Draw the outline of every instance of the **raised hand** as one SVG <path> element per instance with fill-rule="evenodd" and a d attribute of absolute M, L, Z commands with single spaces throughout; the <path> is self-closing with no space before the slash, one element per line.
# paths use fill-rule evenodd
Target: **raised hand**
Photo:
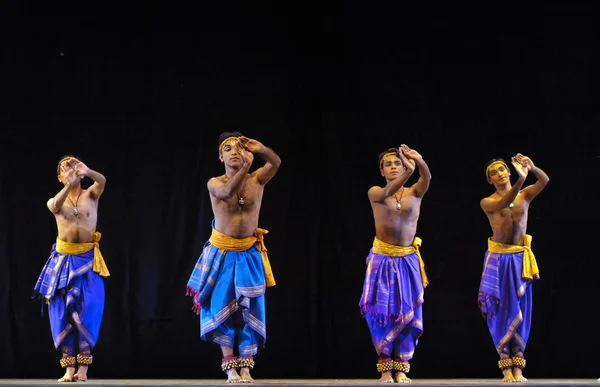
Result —
<path fill-rule="evenodd" d="M 529 168 L 525 166 L 518 161 L 517 160 L 516 156 L 511 158 L 511 162 L 516 171 L 519 176 L 524 178 L 528 175 L 529 169 Z"/>
<path fill-rule="evenodd" d="M 409 148 L 406 144 L 402 144 L 399 149 L 401 153 L 405 155 L 407 158 L 411 160 L 422 159 L 422 157 L 416 150 Z"/>
<path fill-rule="evenodd" d="M 86 176 L 89 171 L 89 169 L 84 163 L 79 160 L 73 158 L 68 161 L 69 167 L 73 169 L 79 178 L 80 177 Z"/>
<path fill-rule="evenodd" d="M 416 168 L 416 164 L 415 160 L 406 156 L 403 149 L 399 149 L 399 154 L 403 164 L 406 170 L 412 173 L 415 169 Z"/>
<path fill-rule="evenodd" d="M 64 179 L 67 183 L 72 184 L 78 179 L 77 172 L 72 168 L 68 165 L 64 165 L 68 163 L 64 162 L 61 166 L 62 173 L 64 174 Z"/>
<path fill-rule="evenodd" d="M 252 139 L 249 138 L 245 136 L 241 136 L 240 138 L 239 136 L 239 145 L 248 151 L 254 153 L 261 153 L 264 148 L 264 145 L 260 142 L 256 140 Z"/>
<path fill-rule="evenodd" d="M 518 154 L 514 156 L 517 161 L 525 167 L 527 167 L 529 171 L 530 171 L 536 167 L 530 158 L 519 153 Z"/>
<path fill-rule="evenodd" d="M 238 150 L 238 152 L 242 158 L 244 164 L 250 165 L 251 166 L 253 162 L 254 158 L 254 154 L 250 151 L 245 149 L 244 147 L 240 147 Z"/>

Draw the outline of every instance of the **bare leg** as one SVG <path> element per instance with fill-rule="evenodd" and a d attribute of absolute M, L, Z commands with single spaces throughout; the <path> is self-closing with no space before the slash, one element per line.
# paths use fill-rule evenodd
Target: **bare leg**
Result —
<path fill-rule="evenodd" d="M 523 376 L 523 371 L 524 365 L 520 367 L 515 364 L 512 369 L 513 376 L 516 382 L 525 382 L 529 381 Z M 513 355 L 513 363 L 515 360 L 515 358 L 522 358 L 524 363 L 524 361 L 522 352 L 518 352 Z"/>
<path fill-rule="evenodd" d="M 75 371 L 75 357 L 69 354 L 65 353 L 64 352 L 62 358 L 60 362 L 61 363 L 61 367 L 65 368 L 65 373 L 63 377 L 59 379 L 58 378 L 58 382 L 69 382 L 73 381 L 73 379 Z"/>
<path fill-rule="evenodd" d="M 238 383 L 242 382 L 241 378 L 237 371 L 238 370 L 234 367 L 226 370 L 225 371 L 228 377 L 227 383 Z M 223 355 L 223 362 L 232 361 L 235 357 L 232 348 L 221 346 L 221 348 Z"/>
<path fill-rule="evenodd" d="M 77 358 L 79 365 L 77 372 L 74 376 L 75 380 L 82 381 L 87 381 L 87 375 L 88 367 L 92 362 L 92 357 L 88 348 L 82 352 L 78 354 Z"/>
<path fill-rule="evenodd" d="M 512 366 L 505 366 L 507 367 L 499 366 L 502 370 L 503 376 L 502 382 L 509 383 L 516 382 L 516 381 L 513 375 L 513 371 Z M 500 355 L 501 359 L 499 363 L 505 361 L 511 364 L 512 364 L 512 360 L 507 354 L 503 353 Z"/>

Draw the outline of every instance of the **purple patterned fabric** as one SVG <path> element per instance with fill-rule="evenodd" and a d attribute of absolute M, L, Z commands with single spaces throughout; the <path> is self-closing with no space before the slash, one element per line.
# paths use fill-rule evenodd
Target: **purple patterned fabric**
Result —
<path fill-rule="evenodd" d="M 375 253 L 371 250 L 366 260 L 367 268 L 363 286 L 363 291 L 359 305 L 361 314 L 365 317 L 371 333 L 373 343 L 378 355 L 384 354 L 401 358 L 406 361 L 411 358 L 419 338 L 423 332 L 422 307 L 424 300 L 424 291 L 421 278 L 418 256 L 414 252 L 402 257 L 391 257 Z"/>
<path fill-rule="evenodd" d="M 498 354 L 503 353 L 509 354 L 517 352 L 524 352 L 530 332 L 532 311 L 532 292 L 531 281 L 527 281 L 522 278 L 523 258 L 523 252 L 513 253 L 494 253 L 487 251 L 485 255 L 484 267 L 481 278 L 478 299 L 478 306 L 487 323 L 490 333 Z"/>

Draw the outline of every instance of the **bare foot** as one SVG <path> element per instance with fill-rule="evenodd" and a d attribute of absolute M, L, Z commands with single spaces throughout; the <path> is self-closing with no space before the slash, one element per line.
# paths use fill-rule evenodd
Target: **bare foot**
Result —
<path fill-rule="evenodd" d="M 242 381 L 241 377 L 240 376 L 235 368 L 234 368 L 227 370 L 228 380 L 227 378 L 227 383 L 241 383 Z"/>
<path fill-rule="evenodd" d="M 74 375 L 75 371 L 75 367 L 66 367 L 66 371 L 64 376 L 62 378 L 58 379 L 58 382 L 72 382 L 73 380 Z"/>
<path fill-rule="evenodd" d="M 508 369 L 502 371 L 504 376 L 501 382 L 510 383 L 516 382 L 516 381 L 513 375 L 512 369 L 508 368 Z"/>
<path fill-rule="evenodd" d="M 74 376 L 74 379 L 78 381 L 86 381 L 88 380 L 87 377 L 88 366 L 86 365 L 80 365 L 77 372 Z"/>
<path fill-rule="evenodd" d="M 413 381 L 409 378 L 408 378 L 404 372 L 397 372 L 395 377 L 395 381 L 398 383 L 410 383 Z"/>
<path fill-rule="evenodd" d="M 517 367 L 514 367 L 513 370 L 513 376 L 516 382 L 525 382 L 529 381 L 522 375 L 522 369 Z"/>
<path fill-rule="evenodd" d="M 381 373 L 383 374 L 379 380 L 379 383 L 394 383 L 394 380 L 391 371 L 385 371 Z"/>
<path fill-rule="evenodd" d="M 251 377 L 249 368 L 248 367 L 244 367 L 240 369 L 240 376 L 242 380 L 241 382 L 244 383 L 254 383 L 254 379 Z"/>

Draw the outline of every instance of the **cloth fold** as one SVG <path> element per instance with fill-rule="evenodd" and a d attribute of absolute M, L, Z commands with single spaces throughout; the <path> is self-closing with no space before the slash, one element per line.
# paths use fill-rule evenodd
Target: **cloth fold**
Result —
<path fill-rule="evenodd" d="M 422 283 L 425 289 L 429 283 L 425 270 L 425 265 L 420 253 L 419 248 L 422 244 L 422 239 L 418 237 L 414 238 L 412 246 L 402 246 L 392 245 L 382 241 L 375 237 L 373 242 L 372 251 L 377 254 L 388 256 L 405 256 L 413 252 L 415 252 L 418 258 L 421 277 Z"/>
<path fill-rule="evenodd" d="M 400 358 L 406 361 L 411 358 L 419 338 L 423 332 L 422 305 L 424 301 L 424 288 L 428 283 L 424 271 L 424 264 L 417 249 L 421 244 L 421 238 L 415 238 L 412 246 L 396 246 L 388 244 L 376 238 L 366 260 L 367 265 L 361 298 L 359 304 L 360 311 L 367 321 L 373 343 L 378 355 L 385 354 L 389 356 L 393 352 Z"/>
<path fill-rule="evenodd" d="M 75 345 L 77 332 L 79 343 L 79 350 L 82 350 L 82 345 L 94 348 L 97 341 L 102 320 L 105 296 L 104 283 L 101 275 L 93 271 L 97 245 L 97 239 L 95 243 L 55 243 L 34 287 L 33 298 L 43 299 L 48 306 L 50 325 L 55 347 L 66 353 L 71 353 Z"/>
<path fill-rule="evenodd" d="M 265 308 L 266 272 L 264 262 L 266 250 L 262 239 L 267 230 L 257 229 L 254 236 L 239 239 L 228 236 L 214 229 L 214 222 L 211 236 L 204 246 L 186 286 L 186 295 L 193 297 L 193 311 L 200 316 L 200 326 L 201 338 L 205 341 L 212 341 L 224 346 L 233 348 L 237 342 L 239 356 L 253 356 L 266 341 L 266 312 Z"/>
<path fill-rule="evenodd" d="M 99 244 L 102 234 L 99 232 L 94 232 L 93 237 L 93 242 L 85 243 L 72 243 L 63 241 L 57 238 L 56 241 L 56 251 L 61 254 L 70 255 L 80 255 L 94 249 L 93 271 L 104 277 L 111 276 L 100 250 Z"/>
<path fill-rule="evenodd" d="M 260 252 L 265 272 L 266 287 L 272 287 L 276 284 L 268 256 L 266 247 L 264 243 L 264 235 L 268 234 L 269 230 L 258 228 L 254 231 L 254 236 L 243 238 L 234 238 L 220 232 L 213 228 L 209 241 L 213 245 L 220 249 L 222 251 L 230 251 L 239 252 L 247 250 L 254 244 Z"/>
<path fill-rule="evenodd" d="M 524 239 L 524 246 L 503 244 L 488 239 L 488 249 L 485 254 L 477 302 L 482 315 L 486 320 L 489 331 L 499 354 L 503 353 L 508 354 L 517 351 L 524 351 L 528 340 L 531 323 L 532 291 L 531 283 L 539 278 L 539 271 L 535 257 L 531 249 L 531 236 L 526 235 Z"/>

